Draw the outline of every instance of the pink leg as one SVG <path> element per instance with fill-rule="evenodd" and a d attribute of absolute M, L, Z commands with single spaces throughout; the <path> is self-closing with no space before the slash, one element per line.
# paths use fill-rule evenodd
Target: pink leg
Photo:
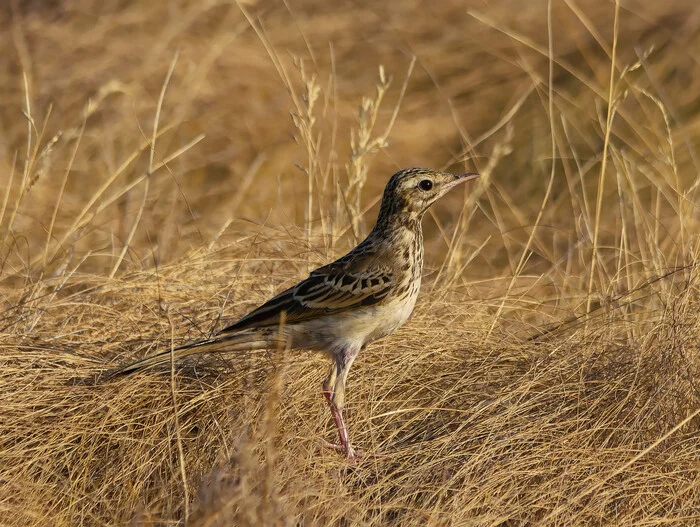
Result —
<path fill-rule="evenodd" d="M 337 429 L 342 450 L 345 452 L 348 459 L 354 459 L 358 456 L 356 452 L 350 445 L 347 430 L 343 419 L 342 412 L 332 401 L 333 394 L 332 389 L 324 383 L 322 392 L 328 403 Z M 329 445 L 332 447 L 336 447 L 336 445 Z"/>
<path fill-rule="evenodd" d="M 328 385 L 327 385 L 325 381 L 322 385 L 322 393 L 323 395 L 326 399 L 329 405 L 332 405 L 333 387 Z"/>

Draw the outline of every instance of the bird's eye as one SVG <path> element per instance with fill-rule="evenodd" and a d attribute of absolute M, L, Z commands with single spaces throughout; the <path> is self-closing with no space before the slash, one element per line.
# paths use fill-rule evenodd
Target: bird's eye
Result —
<path fill-rule="evenodd" d="M 430 180 L 426 179 L 419 182 L 418 186 L 421 190 L 426 191 L 430 191 L 433 187 L 433 182 Z"/>

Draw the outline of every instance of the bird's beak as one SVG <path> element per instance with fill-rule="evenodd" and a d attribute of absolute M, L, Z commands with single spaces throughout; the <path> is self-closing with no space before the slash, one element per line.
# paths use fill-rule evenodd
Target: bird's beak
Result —
<path fill-rule="evenodd" d="M 463 174 L 457 174 L 453 175 L 461 182 L 466 181 L 480 177 L 480 174 L 476 173 L 465 173 Z"/>
<path fill-rule="evenodd" d="M 451 174 L 454 176 L 455 180 L 447 184 L 447 188 L 449 189 L 455 186 L 470 180 L 480 177 L 479 173 L 465 173 L 463 174 Z"/>

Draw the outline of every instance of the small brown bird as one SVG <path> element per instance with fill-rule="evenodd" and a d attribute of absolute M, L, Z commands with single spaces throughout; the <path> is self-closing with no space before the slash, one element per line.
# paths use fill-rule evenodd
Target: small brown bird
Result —
<path fill-rule="evenodd" d="M 398 172 L 392 176 L 385 188 L 376 225 L 367 237 L 345 256 L 312 272 L 309 277 L 271 299 L 210 339 L 192 343 L 171 351 L 164 351 L 119 369 L 116 374 L 126 374 L 168 363 L 173 352 L 175 360 L 203 352 L 267 349 L 283 345 L 290 349 L 310 349 L 326 353 L 333 362 L 322 387 L 339 434 L 340 446 L 351 460 L 357 453 L 351 446 L 343 417 L 346 383 L 349 371 L 359 352 L 371 342 L 391 334 L 407 320 L 413 310 L 420 287 L 424 253 L 421 221 L 428 208 L 439 198 L 457 185 L 476 178 L 478 174 L 453 174 L 422 168 L 410 168 Z"/>

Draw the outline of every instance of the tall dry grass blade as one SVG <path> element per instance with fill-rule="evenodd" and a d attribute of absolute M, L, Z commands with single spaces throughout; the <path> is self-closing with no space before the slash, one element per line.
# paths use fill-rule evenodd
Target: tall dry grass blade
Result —
<path fill-rule="evenodd" d="M 42 269 L 46 268 L 48 253 L 58 212 L 65 190 L 69 175 L 72 169 L 85 129 L 87 122 L 88 114 L 86 110 L 85 115 L 76 139 L 74 147 L 63 177 L 50 223 L 47 235 L 43 258 L 42 265 Z"/>
<path fill-rule="evenodd" d="M 553 91 L 554 73 L 554 49 L 552 23 L 552 2 L 548 0 L 547 7 L 547 22 L 549 54 L 548 103 L 549 122 L 551 138 L 551 166 L 549 180 L 537 216 L 533 225 L 526 244 L 523 249 L 518 263 L 497 311 L 484 338 L 484 342 L 490 337 L 501 316 L 502 311 L 516 281 L 520 275 L 530 255 L 530 248 L 541 221 L 552 190 L 556 171 L 556 142 L 555 138 L 556 132 L 554 125 L 554 95 Z"/>
<path fill-rule="evenodd" d="M 161 112 L 166 90 L 176 65 L 179 54 L 179 51 L 175 53 L 165 77 L 156 107 L 156 113 L 154 118 L 153 129 L 150 144 L 149 161 L 141 203 L 138 209 L 137 214 L 121 251 L 114 264 L 110 273 L 109 278 L 113 278 L 122 262 L 128 250 L 139 224 L 147 200 L 150 183 L 150 177 L 153 173 L 154 167 L 153 163 L 155 154 L 156 141 Z"/>
<path fill-rule="evenodd" d="M 593 237 L 591 254 L 590 259 L 590 267 L 586 297 L 586 312 L 590 311 L 592 299 L 596 266 L 599 260 L 598 247 L 599 232 L 601 227 L 600 223 L 600 219 L 603 207 L 603 201 L 604 187 L 607 165 L 607 160 L 614 113 L 613 99 L 615 91 L 615 81 L 616 61 L 619 25 L 619 16 L 620 4 L 619 0 L 615 0 L 613 39 L 609 83 L 607 101 L 607 110 L 601 167 L 598 181 L 595 218 L 593 229 Z"/>
<path fill-rule="evenodd" d="M 182 439 L 176 388 L 174 351 L 175 349 L 174 338 L 174 325 L 170 316 L 166 313 L 170 327 L 170 392 L 173 409 L 174 424 L 178 454 L 178 461 L 183 490 L 184 521 L 185 525 L 190 515 L 190 502 L 185 463 L 185 456 Z"/>
<path fill-rule="evenodd" d="M 15 151 L 11 165 L 9 173 L 9 177 L 6 186 L 3 199 L 2 208 L 0 208 L 0 226 L 2 225 L 2 221 L 4 220 L 7 207 L 16 169 L 17 160 L 19 152 Z M 4 248 L 9 232 L 9 227 L 3 236 L 3 242 L 0 247 Z"/>

